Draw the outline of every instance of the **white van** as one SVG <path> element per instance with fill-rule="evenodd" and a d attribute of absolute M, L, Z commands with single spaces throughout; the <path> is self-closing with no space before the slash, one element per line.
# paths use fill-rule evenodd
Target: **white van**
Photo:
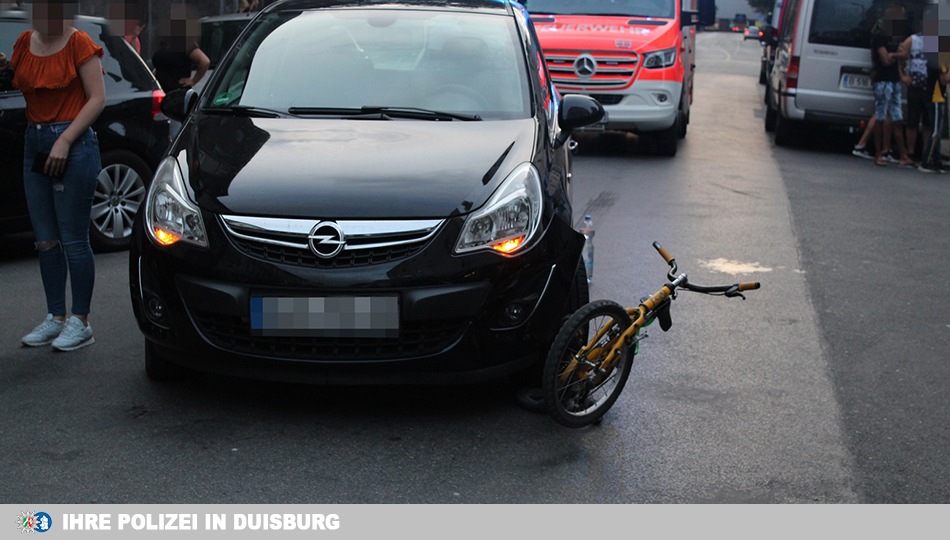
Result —
<path fill-rule="evenodd" d="M 766 85 L 774 60 L 776 47 L 778 42 L 777 39 L 780 28 L 780 20 L 783 4 L 783 0 L 775 0 L 772 10 L 768 15 L 766 23 L 760 36 L 760 42 L 762 46 L 762 52 L 759 79 L 759 84 Z"/>
<path fill-rule="evenodd" d="M 789 145 L 800 127 L 817 126 L 837 128 L 858 132 L 874 112 L 874 95 L 870 77 L 871 61 L 870 39 L 872 27 L 886 7 L 895 0 L 784 0 L 779 27 L 777 51 L 767 84 L 765 126 L 766 131 L 774 131 L 776 145 Z M 924 0 L 903 0 L 910 22 L 919 18 Z"/>

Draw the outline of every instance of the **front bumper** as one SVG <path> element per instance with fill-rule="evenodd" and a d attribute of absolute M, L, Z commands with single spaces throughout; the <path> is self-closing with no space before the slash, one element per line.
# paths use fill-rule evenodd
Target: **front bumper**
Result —
<path fill-rule="evenodd" d="M 258 379 L 312 383 L 343 384 L 383 383 L 416 384 L 470 382 L 499 378 L 541 360 L 569 308 L 568 301 L 584 238 L 558 218 L 551 221 L 536 245 L 518 257 L 508 258 L 487 252 L 458 256 L 448 255 L 461 227 L 461 218 L 449 220 L 421 251 L 390 262 L 346 268 L 317 268 L 260 259 L 239 250 L 218 225 L 208 228 L 212 248 L 206 251 L 183 246 L 158 248 L 145 238 L 139 222 L 130 254 L 130 290 L 134 313 L 143 334 L 166 359 L 193 369 Z M 379 337 L 294 335 L 266 336 L 252 330 L 252 296 L 302 298 L 341 296 L 397 296 L 399 308 L 399 335 Z"/>
<path fill-rule="evenodd" d="M 581 92 L 565 89 L 563 93 L 583 93 L 601 101 L 607 114 L 605 123 L 598 124 L 592 129 L 602 129 L 643 133 L 660 131 L 670 128 L 675 122 L 679 109 L 683 87 L 682 83 L 665 81 L 637 80 L 626 93 L 614 92 Z"/>

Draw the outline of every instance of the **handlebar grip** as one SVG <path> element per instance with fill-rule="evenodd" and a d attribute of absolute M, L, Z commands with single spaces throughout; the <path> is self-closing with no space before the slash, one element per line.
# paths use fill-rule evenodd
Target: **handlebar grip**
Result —
<path fill-rule="evenodd" d="M 674 258 L 670 253 L 657 242 L 653 242 L 654 247 L 663 258 L 667 264 L 671 264 Z"/>
<path fill-rule="evenodd" d="M 759 282 L 746 282 L 738 284 L 738 290 L 743 291 L 759 289 L 761 285 Z"/>

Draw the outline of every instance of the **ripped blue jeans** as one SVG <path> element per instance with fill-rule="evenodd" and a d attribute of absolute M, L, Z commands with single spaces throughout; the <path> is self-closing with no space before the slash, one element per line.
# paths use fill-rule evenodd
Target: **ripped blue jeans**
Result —
<path fill-rule="evenodd" d="M 25 136 L 23 177 L 26 198 L 37 247 L 42 281 L 46 297 L 48 312 L 55 316 L 66 316 L 66 283 L 69 278 L 72 301 L 72 314 L 83 316 L 89 315 L 95 277 L 94 257 L 89 240 L 90 214 L 98 176 L 101 166 L 98 141 L 93 129 L 89 129 L 72 144 L 63 176 L 58 179 L 31 171 L 37 152 L 49 152 L 53 144 L 68 126 L 69 122 L 39 124 L 29 123 Z"/>

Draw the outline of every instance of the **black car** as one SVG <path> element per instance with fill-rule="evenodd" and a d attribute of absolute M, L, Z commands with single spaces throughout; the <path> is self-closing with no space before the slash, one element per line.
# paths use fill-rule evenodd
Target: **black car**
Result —
<path fill-rule="evenodd" d="M 572 228 L 570 132 L 600 120 L 604 109 L 588 96 L 559 96 L 550 79 L 527 12 L 517 2 L 486 0 L 355 2 L 345 0 L 288 0 L 267 6 L 247 27 L 200 94 L 179 89 L 166 96 L 165 113 L 184 119 L 184 126 L 158 169 L 135 228 L 130 257 L 131 301 L 145 341 L 145 368 L 151 378 L 174 378 L 187 368 L 264 379 L 321 383 L 427 383 L 476 381 L 529 371 L 540 362 L 564 317 L 589 299 L 581 252 L 584 237 Z"/>
<path fill-rule="evenodd" d="M 93 126 L 99 140 L 102 165 L 93 203 L 90 228 L 90 240 L 96 250 L 126 249 L 130 243 L 133 219 L 144 199 L 148 183 L 168 146 L 168 121 L 159 108 L 164 94 L 148 67 L 131 46 L 119 36 L 110 35 L 108 20 L 78 15 L 73 26 L 89 35 L 105 52 L 101 60 L 104 71 L 106 103 L 103 111 Z M 0 226 L 4 233 L 23 233 L 31 230 L 23 187 L 23 150 L 26 125 L 25 102 L 19 90 L 0 90 Z M 11 57 L 13 44 L 21 33 L 32 28 L 28 14 L 20 11 L 0 10 L 0 50 Z"/>

